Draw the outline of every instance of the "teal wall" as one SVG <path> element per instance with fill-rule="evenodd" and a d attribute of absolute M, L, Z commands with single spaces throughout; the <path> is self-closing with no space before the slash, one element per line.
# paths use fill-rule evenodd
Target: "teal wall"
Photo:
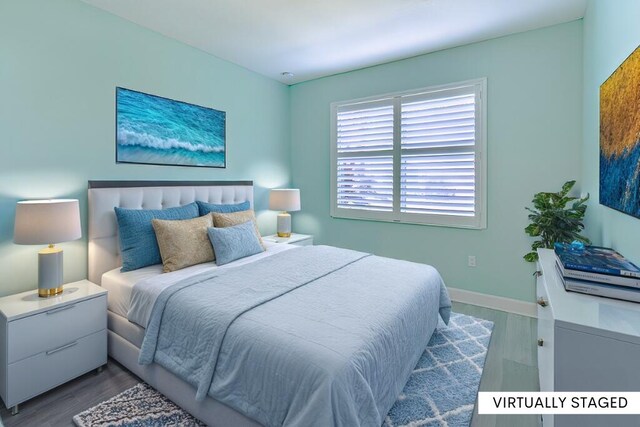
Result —
<path fill-rule="evenodd" d="M 12 242 L 15 202 L 21 199 L 59 197 L 71 197 L 81 199 L 82 214 L 86 218 L 86 188 L 88 179 L 108 179 L 221 180 L 248 179 L 256 181 L 256 208 L 266 210 L 268 194 L 266 188 L 285 185 L 290 181 L 289 106 L 289 89 L 284 85 L 145 29 L 76 0 L 3 0 L 0 4 L 0 142 L 2 149 L 0 160 L 0 267 L 3 277 L 0 281 L 0 296 L 36 287 L 37 246 L 16 246 Z M 115 125 L 114 98 L 116 85 L 227 111 L 227 169 L 218 169 L 115 164 Z M 86 278 L 86 240 L 61 244 L 65 251 L 65 281 Z M 274 232 L 274 213 L 262 212 L 259 217 L 263 232 Z"/>
<path fill-rule="evenodd" d="M 259 222 L 264 233 L 274 232 L 274 214 L 266 210 L 267 189 L 292 183 L 302 190 L 303 211 L 294 214 L 295 230 L 314 234 L 317 242 L 363 250 L 382 255 L 430 263 L 441 271 L 449 286 L 522 300 L 533 300 L 532 266 L 520 260 L 530 241 L 522 231 L 526 224 L 525 206 L 536 191 L 557 189 L 567 179 L 584 177 L 587 190 L 594 194 L 598 176 L 589 172 L 591 164 L 597 164 L 596 131 L 590 143 L 589 100 L 585 101 L 585 156 L 582 160 L 582 95 L 593 96 L 583 78 L 582 20 L 483 42 L 295 85 L 291 88 L 74 0 L 13 0 L 0 2 L 0 139 L 4 150 L 0 160 L 0 271 L 4 271 L 0 296 L 35 287 L 38 247 L 13 245 L 12 232 L 16 201 L 29 198 L 72 197 L 81 199 L 82 214 L 86 217 L 86 181 L 90 179 L 255 180 Z M 329 217 L 329 106 L 331 102 L 476 78 L 488 77 L 488 229 L 473 230 L 335 219 Z M 114 90 L 117 85 L 227 111 L 227 170 L 114 164 Z M 584 55 L 584 73 L 594 80 L 605 78 L 633 47 L 621 46 L 608 53 L 599 33 L 609 31 L 607 19 L 585 19 L 585 37 L 599 48 Z M 589 219 L 595 239 L 607 240 L 637 221 L 604 209 L 594 209 Z M 86 240 L 61 244 L 65 250 L 65 281 L 86 277 Z M 617 214 L 614 226 L 604 227 L 600 218 Z M 617 27 L 614 32 L 631 46 L 636 42 Z M 466 267 L 467 255 L 477 255 L 477 268 Z M 600 5 L 609 15 L 615 14 L 611 7 Z"/>
<path fill-rule="evenodd" d="M 584 20 L 584 124 L 583 171 L 584 190 L 589 192 L 593 198 L 587 213 L 586 229 L 589 236 L 595 243 L 613 247 L 635 262 L 640 264 L 640 219 L 629 216 L 598 204 L 599 192 L 599 87 L 624 60 L 632 52 L 640 45 L 640 26 L 637 21 L 640 16 L 640 2 L 636 0 L 590 0 Z"/>
<path fill-rule="evenodd" d="M 535 192 L 558 189 L 568 179 L 581 179 L 582 113 L 582 21 L 565 24 L 496 39 L 295 85 L 291 90 L 291 131 L 293 184 L 301 189 L 303 210 L 294 216 L 294 228 L 299 231 L 314 234 L 317 242 L 368 251 L 381 255 L 429 263 L 437 267 L 449 286 L 488 294 L 529 301 L 534 299 L 533 266 L 521 260 L 531 240 L 522 232 L 527 223 L 526 207 Z M 330 218 L 329 106 L 331 102 L 471 79 L 488 77 L 488 227 L 485 231 L 340 219 Z M 477 268 L 467 267 L 467 255 L 477 255 Z"/>

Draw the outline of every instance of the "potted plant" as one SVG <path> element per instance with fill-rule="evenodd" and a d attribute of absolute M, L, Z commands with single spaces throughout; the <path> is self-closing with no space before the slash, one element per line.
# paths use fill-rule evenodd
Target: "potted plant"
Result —
<path fill-rule="evenodd" d="M 583 220 L 587 207 L 586 202 L 589 198 L 588 194 L 583 198 L 571 197 L 567 195 L 575 185 L 575 181 L 568 181 L 562 187 L 561 191 L 556 193 L 541 192 L 534 195 L 532 202 L 534 208 L 525 207 L 531 213 L 527 216 L 531 222 L 524 230 L 530 236 L 540 238 L 532 243 L 530 252 L 523 257 L 526 261 L 531 262 L 538 260 L 537 248 L 553 248 L 555 242 L 568 243 L 576 240 L 588 244 L 590 243 L 589 239 L 579 234 L 584 227 Z"/>

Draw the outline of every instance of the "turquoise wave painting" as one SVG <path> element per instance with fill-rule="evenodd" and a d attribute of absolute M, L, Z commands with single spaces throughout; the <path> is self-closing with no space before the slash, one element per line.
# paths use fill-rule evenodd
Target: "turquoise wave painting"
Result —
<path fill-rule="evenodd" d="M 226 164 L 225 142 L 226 124 L 226 113 L 221 111 L 118 87 L 116 91 L 116 163 L 140 163 L 145 164 L 213 167 L 224 168 Z"/>

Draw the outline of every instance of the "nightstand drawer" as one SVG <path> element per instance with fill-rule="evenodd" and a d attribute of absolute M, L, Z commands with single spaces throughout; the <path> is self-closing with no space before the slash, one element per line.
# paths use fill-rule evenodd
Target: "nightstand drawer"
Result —
<path fill-rule="evenodd" d="M 33 355 L 55 348 L 106 328 L 106 309 L 107 299 L 105 294 L 91 299 L 55 307 L 45 312 L 23 318 L 9 322 L 7 327 L 8 339 L 8 363 L 10 364 Z"/>
<path fill-rule="evenodd" d="M 276 235 L 263 236 L 263 241 L 280 244 L 288 244 L 298 246 L 309 246 L 313 245 L 313 235 L 308 235 L 296 233 L 292 233 L 290 237 L 279 237 Z"/>
<path fill-rule="evenodd" d="M 107 362 L 107 333 L 105 329 L 87 336 L 65 343 L 57 347 L 50 348 L 38 354 L 9 365 L 7 376 L 8 394 L 5 402 L 7 406 L 13 406 L 89 371 L 103 365 Z"/>
<path fill-rule="evenodd" d="M 309 238 L 301 240 L 291 243 L 291 244 L 295 246 L 312 246 L 313 244 L 313 238 Z"/>

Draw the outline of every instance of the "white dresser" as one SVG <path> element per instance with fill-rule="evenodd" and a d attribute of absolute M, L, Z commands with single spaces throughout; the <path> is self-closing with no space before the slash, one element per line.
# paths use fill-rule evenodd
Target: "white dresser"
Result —
<path fill-rule="evenodd" d="M 0 298 L 0 390 L 0 394 L 7 408 L 13 407 L 13 412 L 17 413 L 17 405 L 48 390 L 107 363 L 107 291 L 91 282 L 85 280 L 64 285 L 64 292 L 57 297 L 39 298 L 35 290 Z"/>
<path fill-rule="evenodd" d="M 555 265 L 555 255 L 553 250 L 543 249 L 538 251 L 539 255 L 537 286 L 538 311 L 538 359 L 540 387 L 541 391 L 640 391 L 640 304 L 565 291 Z M 618 427 L 640 426 L 640 415 L 609 416 L 544 415 L 543 426 L 568 427 Z"/>

